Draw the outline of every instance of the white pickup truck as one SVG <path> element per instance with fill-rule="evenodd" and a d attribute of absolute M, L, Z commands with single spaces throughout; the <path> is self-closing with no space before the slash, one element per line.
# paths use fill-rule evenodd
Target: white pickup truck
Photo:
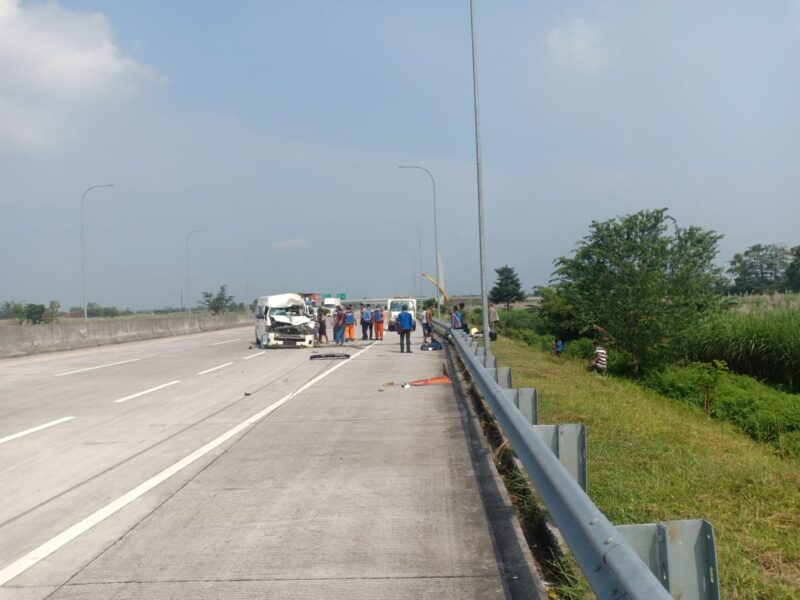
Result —
<path fill-rule="evenodd" d="M 297 294 L 280 294 L 269 296 L 263 296 L 258 299 L 256 308 L 255 336 L 257 345 L 264 348 L 287 347 L 304 347 L 311 348 L 314 344 L 314 331 L 316 324 L 308 315 L 307 308 L 301 296 Z"/>

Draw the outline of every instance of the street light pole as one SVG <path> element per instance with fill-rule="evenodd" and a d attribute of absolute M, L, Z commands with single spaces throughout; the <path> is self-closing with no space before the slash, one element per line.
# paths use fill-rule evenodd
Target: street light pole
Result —
<path fill-rule="evenodd" d="M 490 344 L 488 313 L 488 303 L 485 261 L 485 249 L 483 187 L 480 130 L 480 110 L 478 76 L 476 44 L 476 30 L 474 10 L 474 0 L 470 0 L 470 10 L 472 53 L 475 133 L 477 183 L 479 230 L 481 296 L 484 346 L 488 352 Z"/>
<path fill-rule="evenodd" d="M 421 231 L 415 226 L 408 224 L 402 224 L 399 226 L 403 227 L 410 228 L 416 231 L 418 235 L 419 255 L 419 277 L 422 278 L 422 252 Z M 420 290 L 418 292 L 421 297 L 421 281 L 418 285 Z"/>
<path fill-rule="evenodd" d="M 437 314 L 440 319 L 441 317 L 441 308 L 440 291 L 439 287 L 441 283 L 439 268 L 438 232 L 437 217 L 436 194 L 436 186 L 434 177 L 428 169 L 424 167 L 415 165 L 399 165 L 399 168 L 419 169 L 426 172 L 430 178 L 432 183 L 433 195 L 434 229 L 435 255 L 435 260 L 437 287 Z"/>
<path fill-rule="evenodd" d="M 185 239 L 186 257 L 186 278 L 187 300 L 187 314 L 191 314 L 190 287 L 190 280 L 189 257 L 189 241 L 192 236 L 197 233 L 205 232 L 207 230 L 193 230 L 187 235 Z"/>
<path fill-rule="evenodd" d="M 82 297 L 84 312 L 84 317 L 85 321 L 88 320 L 88 313 L 85 289 L 85 243 L 84 208 L 84 204 L 86 196 L 93 189 L 104 187 L 113 187 L 113 184 L 99 184 L 87 188 L 82 195 L 81 200 L 81 262 L 82 284 Z"/>
<path fill-rule="evenodd" d="M 417 288 L 417 284 L 416 269 L 413 250 L 404 247 L 400 249 L 410 253 L 411 258 L 412 274 L 413 279 L 412 282 L 412 291 L 411 289 L 412 294 L 418 295 Z"/>

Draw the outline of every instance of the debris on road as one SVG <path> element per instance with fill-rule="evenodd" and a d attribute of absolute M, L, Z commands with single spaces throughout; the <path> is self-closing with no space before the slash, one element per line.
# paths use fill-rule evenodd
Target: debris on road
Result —
<path fill-rule="evenodd" d="M 321 353 L 319 354 L 313 354 L 310 356 L 310 360 L 314 360 L 331 359 L 331 360 L 338 359 L 349 359 L 351 354 L 343 353 Z"/>
<path fill-rule="evenodd" d="M 410 385 L 415 386 L 436 385 L 441 384 L 450 384 L 452 383 L 451 379 L 447 376 L 441 376 L 437 377 L 418 380 L 412 381 L 411 380 Z"/>

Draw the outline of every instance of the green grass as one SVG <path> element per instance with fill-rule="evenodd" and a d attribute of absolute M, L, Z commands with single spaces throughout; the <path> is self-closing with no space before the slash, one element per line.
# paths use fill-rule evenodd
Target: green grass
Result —
<path fill-rule="evenodd" d="M 512 366 L 515 385 L 536 387 L 539 392 L 539 411 L 541 423 L 580 422 L 587 424 L 589 463 L 589 494 L 614 524 L 650 522 L 675 519 L 705 518 L 715 525 L 723 599 L 794 599 L 800 597 L 800 460 L 778 458 L 769 446 L 757 444 L 729 423 L 708 419 L 700 409 L 666 398 L 631 381 L 587 373 L 579 362 L 559 359 L 517 341 L 501 338 L 492 348 L 500 364 Z"/>

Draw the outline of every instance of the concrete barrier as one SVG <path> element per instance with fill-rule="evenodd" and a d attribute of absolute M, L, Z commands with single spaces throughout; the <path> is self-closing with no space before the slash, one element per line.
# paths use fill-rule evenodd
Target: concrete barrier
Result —
<path fill-rule="evenodd" d="M 68 320 L 52 324 L 30 325 L 0 325 L 0 359 L 44 352 L 58 351 L 195 333 L 244 326 L 253 323 L 253 314 L 248 312 L 217 315 L 195 313 L 188 315 L 172 315 L 145 317 L 122 317 L 110 319 Z"/>

